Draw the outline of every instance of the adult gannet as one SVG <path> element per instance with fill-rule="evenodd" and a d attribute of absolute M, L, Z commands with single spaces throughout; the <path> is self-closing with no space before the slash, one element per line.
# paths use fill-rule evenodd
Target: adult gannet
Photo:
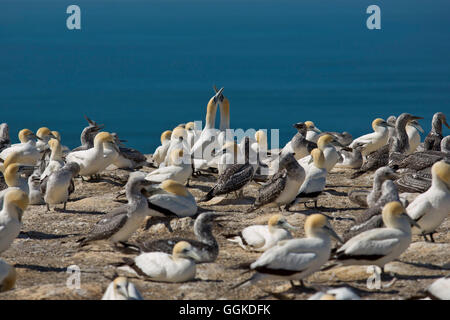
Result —
<path fill-rule="evenodd" d="M 139 227 L 144 222 L 149 210 L 148 201 L 142 192 L 144 188 L 150 184 L 150 182 L 144 179 L 145 177 L 141 172 L 133 172 L 130 175 L 125 187 L 128 203 L 125 205 L 115 209 L 109 213 L 95 224 L 89 233 L 78 241 L 82 247 L 92 241 L 108 239 L 115 245 L 119 242 L 126 242 L 129 238 Z"/>
<path fill-rule="evenodd" d="M 197 211 L 197 205 L 194 197 L 187 189 L 184 185 L 173 180 L 168 179 L 157 185 L 152 185 L 145 189 L 150 190 L 151 195 L 148 199 L 148 215 L 156 217 L 189 217 L 195 215 Z"/>
<path fill-rule="evenodd" d="M 420 195 L 408 206 L 406 210 L 409 216 L 416 221 L 420 228 L 413 228 L 413 233 L 418 234 L 429 235 L 432 241 L 434 241 L 432 235 L 436 229 L 448 215 L 450 212 L 450 163 L 443 161 L 439 161 L 432 166 L 432 185 L 426 192 Z"/>
<path fill-rule="evenodd" d="M 4 149 L 0 154 L 0 159 L 5 160 L 12 151 L 20 153 L 20 159 L 17 161 L 23 164 L 34 165 L 37 163 L 40 158 L 40 154 L 36 146 L 36 139 L 39 139 L 33 132 L 28 129 L 22 129 L 18 135 L 21 143 L 12 145 L 8 148 Z"/>
<path fill-rule="evenodd" d="M 146 176 L 146 180 L 150 181 L 154 183 L 160 183 L 166 180 L 170 179 L 178 182 L 182 184 L 186 184 L 188 180 L 191 176 L 193 172 L 189 157 L 185 156 L 183 149 L 178 149 L 176 148 L 171 150 L 170 157 L 170 161 L 168 164 L 168 166 L 162 167 L 151 172 Z"/>
<path fill-rule="evenodd" d="M 406 126 L 406 130 L 408 137 L 409 143 L 409 147 L 408 154 L 415 152 L 420 143 L 421 139 L 420 133 L 424 133 L 424 131 L 416 119 L 408 122 Z"/>
<path fill-rule="evenodd" d="M 46 167 L 40 178 L 42 180 L 49 176 L 51 173 L 60 169 L 64 166 L 64 162 L 63 158 L 62 147 L 59 141 L 59 140 L 53 138 L 48 141 L 48 146 L 50 147 L 51 153 L 48 165 Z"/>
<path fill-rule="evenodd" d="M 56 138 L 48 127 L 42 127 L 37 130 L 36 135 L 39 138 L 37 142 L 36 143 L 36 148 L 37 148 L 39 152 L 43 152 L 47 147 L 49 140 L 53 138 L 56 139 Z"/>
<path fill-rule="evenodd" d="M 305 171 L 302 166 L 300 166 L 292 153 L 289 153 L 284 156 L 281 156 L 278 173 L 272 176 L 268 182 L 259 189 L 258 194 L 254 202 L 247 212 L 250 212 L 266 205 L 272 206 L 276 206 L 281 210 L 280 206 L 290 204 L 295 198 L 298 193 L 298 191 L 305 179 Z"/>
<path fill-rule="evenodd" d="M 240 286 L 247 282 L 253 284 L 260 280 L 265 279 L 298 280 L 302 280 L 320 269 L 322 265 L 329 260 L 332 245 L 330 236 L 340 241 L 342 241 L 333 229 L 331 225 L 325 216 L 321 214 L 313 214 L 307 217 L 304 228 L 305 230 L 306 238 L 284 240 L 279 242 L 274 246 L 266 251 L 254 262 L 250 265 L 250 269 L 257 272 L 250 278 L 233 287 Z"/>
<path fill-rule="evenodd" d="M 7 123 L 1 123 L 0 126 L 0 152 L 9 147 L 10 147 L 11 143 L 9 133 L 9 127 Z"/>
<path fill-rule="evenodd" d="M 297 160 L 305 157 L 309 155 L 312 150 L 317 147 L 317 144 L 306 139 L 306 133 L 307 127 L 306 123 L 299 122 L 292 126 L 298 130 L 296 135 L 283 147 L 281 154 L 282 156 L 288 153 L 294 153 Z"/>
<path fill-rule="evenodd" d="M 341 133 L 337 132 L 331 132 L 327 131 L 319 134 L 318 138 L 320 138 L 320 136 L 327 134 L 329 134 L 335 137 L 336 141 L 341 145 L 344 146 L 348 146 L 352 143 L 353 139 L 353 136 L 349 133 L 345 131 Z"/>
<path fill-rule="evenodd" d="M 275 245 L 282 240 L 291 239 L 292 236 L 289 230 L 296 230 L 297 228 L 288 223 L 285 217 L 280 214 L 277 214 L 270 217 L 267 225 L 255 225 L 244 228 L 238 235 L 230 235 L 226 236 L 228 241 L 238 243 L 244 250 L 265 251 Z"/>
<path fill-rule="evenodd" d="M 194 233 L 197 240 L 190 239 L 179 237 L 145 241 L 136 245 L 127 245 L 132 247 L 136 247 L 140 253 L 145 252 L 159 252 L 172 253 L 174 245 L 181 241 L 189 242 L 199 257 L 198 263 L 207 263 L 215 261 L 219 253 L 219 246 L 212 232 L 213 223 L 214 221 L 219 222 L 223 214 L 212 212 L 204 212 L 197 217 L 194 224 Z"/>
<path fill-rule="evenodd" d="M 317 141 L 317 148 L 323 152 L 324 158 L 324 167 L 329 173 L 333 169 L 337 162 L 343 159 L 333 144 L 334 143 L 339 144 L 334 136 L 326 134 L 319 137 Z M 308 170 L 308 166 L 312 165 L 313 160 L 311 155 L 299 160 L 299 164 L 303 166 L 307 172 Z"/>
<path fill-rule="evenodd" d="M 134 284 L 125 277 L 118 277 L 109 284 L 101 300 L 144 300 L 141 294 Z"/>
<path fill-rule="evenodd" d="M 196 261 L 200 260 L 200 258 L 189 243 L 184 241 L 181 241 L 174 246 L 172 254 L 169 254 L 161 252 L 155 252 L 143 253 L 133 259 L 128 258 L 124 258 L 125 265 L 128 266 L 127 270 L 133 271 L 138 275 L 143 276 L 152 281 L 171 282 L 184 282 L 194 279 L 196 274 Z"/>
<path fill-rule="evenodd" d="M 212 159 L 211 153 L 218 145 L 217 137 L 218 131 L 215 127 L 215 121 L 217 109 L 217 105 L 219 101 L 220 95 L 222 94 L 223 88 L 221 88 L 209 101 L 207 107 L 207 112 L 206 117 L 205 126 L 200 135 L 197 141 L 191 149 L 191 153 L 195 159 L 203 159 L 208 161 Z"/>
<path fill-rule="evenodd" d="M 1 253 L 8 249 L 14 240 L 19 235 L 22 224 L 22 215 L 28 205 L 28 195 L 24 192 L 18 189 L 9 189 L 5 195 L 4 198 L 2 209 L 0 212 L 0 253 Z"/>
<path fill-rule="evenodd" d="M 100 130 L 104 128 L 104 124 L 98 124 L 94 121 L 90 119 L 86 116 L 84 116 L 86 120 L 87 120 L 89 124 L 88 126 L 84 128 L 80 136 L 81 146 L 78 147 L 72 150 L 73 151 L 87 150 L 93 147 L 94 145 L 94 139 L 97 134 Z"/>
<path fill-rule="evenodd" d="M 161 135 L 161 145 L 157 147 L 155 151 L 152 156 L 153 161 L 158 168 L 161 163 L 163 163 L 165 158 L 166 158 L 168 147 L 169 149 L 171 139 L 172 131 L 170 130 L 165 130 Z"/>
<path fill-rule="evenodd" d="M 195 123 L 193 122 L 189 122 L 185 124 L 185 129 L 187 132 L 187 142 L 189 147 L 189 151 L 191 150 L 198 138 L 197 131 L 196 133 L 195 127 Z"/>
<path fill-rule="evenodd" d="M 7 262 L 0 258 L 0 292 L 4 292 L 10 290 L 14 287 L 16 280 L 17 275 L 16 272 L 15 268 L 7 263 Z"/>
<path fill-rule="evenodd" d="M 450 275 L 445 276 L 447 277 L 440 278 L 433 282 L 426 290 L 429 297 L 434 300 L 450 300 Z"/>
<path fill-rule="evenodd" d="M 267 157 L 268 146 L 266 130 L 261 130 L 256 131 L 254 136 L 255 140 L 255 142 L 251 144 L 251 148 L 255 153 L 259 153 L 261 157 L 262 156 L 266 156 Z"/>
<path fill-rule="evenodd" d="M 255 165 L 250 163 L 249 156 L 250 150 L 250 146 L 249 137 L 245 137 L 245 163 L 241 164 L 239 163 L 231 166 L 224 171 L 224 173 L 219 176 L 216 185 L 212 188 L 210 190 L 200 201 L 207 201 L 211 200 L 215 196 L 227 194 L 231 192 L 235 192 L 244 188 L 252 179 L 254 175 L 255 171 Z"/>
<path fill-rule="evenodd" d="M 304 180 L 295 198 L 291 203 L 286 206 L 287 211 L 291 206 L 300 203 L 304 203 L 305 207 L 307 202 L 314 201 L 316 209 L 317 205 L 318 196 L 321 194 L 325 187 L 326 183 L 327 170 L 325 166 L 325 159 L 324 154 L 321 149 L 315 148 L 311 153 L 313 160 L 313 164 L 309 166 Z M 321 139 L 319 138 L 319 144 Z"/>
<path fill-rule="evenodd" d="M 317 142 L 322 131 L 315 126 L 314 122 L 310 121 L 305 121 L 305 124 L 307 127 L 306 139 L 312 142 L 318 143 Z"/>
<path fill-rule="evenodd" d="M 441 141 L 443 137 L 442 130 L 442 124 L 445 124 L 449 129 L 450 127 L 448 123 L 447 123 L 445 115 L 441 112 L 438 112 L 433 115 L 432 124 L 432 128 L 430 132 L 427 136 L 424 141 L 424 149 L 427 150 L 431 150 L 440 151 L 440 147 Z"/>
<path fill-rule="evenodd" d="M 2 206 L 4 197 L 10 189 L 18 189 L 24 192 L 28 195 L 29 193 L 28 178 L 23 178 L 22 173 L 26 173 L 30 171 L 33 167 L 16 163 L 8 163 L 8 161 L 14 156 L 14 152 L 8 156 L 7 161 L 5 161 L 6 168 L 3 173 L 7 187 L 6 189 L 0 191 L 0 207 Z"/>
<path fill-rule="evenodd" d="M 400 202 L 394 201 L 386 204 L 383 209 L 382 214 L 383 221 L 386 227 L 366 231 L 354 237 L 349 240 L 337 250 L 335 259 L 339 265 L 372 265 L 379 266 L 384 273 L 384 265 L 399 257 L 409 246 L 411 242 L 411 224 L 418 224 L 408 216 L 404 208 Z"/>
<path fill-rule="evenodd" d="M 62 167 L 54 171 L 48 176 L 41 180 L 40 189 L 44 200 L 47 206 L 47 210 L 50 211 L 50 205 L 54 205 L 64 203 L 63 210 L 64 212 L 66 209 L 66 204 L 70 195 L 74 192 L 75 188 L 73 180 L 75 176 L 79 175 L 80 167 L 77 163 L 73 162 L 69 162 Z"/>
<path fill-rule="evenodd" d="M 394 171 L 394 170 L 388 167 L 383 167 L 376 170 L 373 181 L 373 186 L 371 190 L 355 189 L 350 191 L 348 195 L 350 201 L 363 207 L 373 207 L 382 193 L 381 187 L 384 181 L 388 180 L 394 180 L 400 177 Z"/>
<path fill-rule="evenodd" d="M 70 153 L 71 150 L 66 146 L 61 144 L 61 146 L 62 154 L 65 155 L 69 153 Z M 51 132 L 55 138 L 56 139 L 61 143 L 61 134 L 57 131 L 51 131 Z"/>
<path fill-rule="evenodd" d="M 336 288 L 330 289 L 325 292 L 320 291 L 308 298 L 308 300 L 360 300 L 360 297 L 354 293 L 351 289 L 344 287 L 340 287 L 342 288 Z"/>
<path fill-rule="evenodd" d="M 79 164 L 80 168 L 79 174 L 82 176 L 91 176 L 99 173 L 105 169 L 109 165 L 114 161 L 114 157 L 104 157 L 104 143 L 109 143 L 113 144 L 113 149 L 115 146 L 114 141 L 114 137 L 110 133 L 106 132 L 100 132 L 95 136 L 94 143 L 94 147 L 90 149 L 72 152 L 67 155 L 66 160 L 68 162 L 75 162 Z"/>
<path fill-rule="evenodd" d="M 230 104 L 228 98 L 226 98 L 223 94 L 223 90 L 222 90 L 219 96 L 220 119 L 220 126 L 219 128 L 220 132 L 219 132 L 217 137 L 218 145 L 219 148 L 223 146 L 226 142 L 232 141 L 232 138 L 227 135 L 227 130 L 231 129 L 230 128 Z M 215 89 L 216 94 L 220 91 L 214 86 L 214 91 Z"/>
<path fill-rule="evenodd" d="M 389 133 L 388 127 L 392 125 L 380 118 L 377 118 L 372 121 L 372 127 L 374 131 L 373 133 L 366 134 L 355 139 L 353 141 L 349 146 L 349 147 L 353 148 L 359 143 L 365 144 L 361 151 L 362 155 L 364 157 L 373 152 L 377 150 L 388 143 Z"/>

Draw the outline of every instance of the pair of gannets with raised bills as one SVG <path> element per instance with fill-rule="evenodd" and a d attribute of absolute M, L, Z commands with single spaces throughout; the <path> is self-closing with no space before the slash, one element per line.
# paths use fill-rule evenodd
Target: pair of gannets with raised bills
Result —
<path fill-rule="evenodd" d="M 272 216 L 269 220 L 267 225 L 255 225 L 244 228 L 238 235 L 226 235 L 228 241 L 238 243 L 244 250 L 265 251 L 272 247 L 282 240 L 291 239 L 293 235 L 288 231 L 298 229 L 287 222 L 286 218 L 279 214 Z"/>
<path fill-rule="evenodd" d="M 125 277 L 118 277 L 109 284 L 101 300 L 144 300 L 141 294 L 134 284 Z"/>
<path fill-rule="evenodd" d="M 233 287 L 234 288 L 247 283 L 253 284 L 260 280 L 265 279 L 298 280 L 302 280 L 320 269 L 328 260 L 330 256 L 332 243 L 330 237 L 342 241 L 332 228 L 330 223 L 324 215 L 320 214 L 312 214 L 306 219 L 305 226 L 305 230 L 306 238 L 284 240 L 279 242 L 274 246 L 266 251 L 254 262 L 250 266 L 250 270 L 255 270 L 256 272 L 252 277 L 244 281 Z"/>
<path fill-rule="evenodd" d="M 116 264 L 122 269 L 146 278 L 153 281 L 170 282 L 184 282 L 194 279 L 196 274 L 196 261 L 200 261 L 200 258 L 192 246 L 192 245 L 185 241 L 181 241 L 176 244 L 173 249 L 173 253 L 169 254 L 161 252 L 155 252 L 143 253 L 132 259 L 123 257 L 124 263 Z"/>

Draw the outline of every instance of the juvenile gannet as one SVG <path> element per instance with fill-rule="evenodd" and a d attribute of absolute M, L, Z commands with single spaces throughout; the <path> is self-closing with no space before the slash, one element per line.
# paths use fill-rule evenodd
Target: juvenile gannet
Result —
<path fill-rule="evenodd" d="M 144 221 L 149 211 L 147 199 L 142 192 L 144 188 L 151 183 L 143 178 L 146 176 L 139 172 L 133 172 L 130 175 L 126 185 L 125 186 L 128 203 L 125 205 L 115 209 L 109 213 L 95 224 L 89 233 L 84 237 L 76 241 L 82 243 L 79 245 L 83 246 L 92 241 L 108 239 L 114 244 L 121 242 L 126 242 L 129 238 L 140 226 Z"/>
<path fill-rule="evenodd" d="M 363 160 L 363 159 L 361 151 L 363 149 L 364 145 L 359 143 L 355 145 L 353 149 L 349 148 L 341 148 L 339 152 L 343 158 L 337 162 L 339 163 L 336 163 L 335 167 L 342 168 L 347 168 L 358 169 L 362 166 Z"/>
<path fill-rule="evenodd" d="M 207 107 L 207 112 L 206 117 L 205 126 L 200 135 L 197 141 L 191 149 L 191 153 L 195 159 L 203 159 L 208 161 L 212 159 L 211 153 L 218 144 L 217 137 L 218 131 L 215 127 L 215 121 L 217 110 L 217 105 L 219 101 L 220 95 L 222 94 L 223 88 L 221 88 L 209 101 Z"/>
<path fill-rule="evenodd" d="M 330 236 L 339 241 L 342 241 L 333 229 L 331 225 L 325 216 L 320 214 L 313 214 L 307 217 L 304 228 L 305 230 L 306 238 L 284 240 L 279 242 L 274 246 L 266 251 L 254 262 L 250 265 L 250 269 L 257 271 L 251 278 L 233 287 L 238 287 L 248 282 L 253 284 L 260 280 L 265 279 L 298 280 L 302 280 L 320 269 L 322 265 L 326 263 L 330 256 L 332 242 Z"/>
<path fill-rule="evenodd" d="M 337 250 L 335 258 L 339 265 L 372 265 L 379 266 L 384 273 L 384 265 L 399 257 L 409 246 L 411 242 L 411 224 L 418 224 L 408 216 L 405 210 L 400 202 L 394 201 L 386 204 L 383 209 L 382 213 L 382 217 L 385 227 L 366 231 L 354 237 L 349 240 Z"/>
<path fill-rule="evenodd" d="M 293 205 L 300 203 L 304 203 L 305 207 L 307 202 L 314 201 L 315 207 L 317 207 L 317 200 L 319 195 L 321 194 L 325 187 L 326 183 L 327 170 L 325 166 L 325 159 L 324 154 L 321 149 L 315 148 L 311 153 L 313 160 L 313 164 L 309 166 L 304 180 L 295 198 L 291 203 L 287 205 L 286 210 Z M 319 144 L 321 139 L 319 138 Z"/>
<path fill-rule="evenodd" d="M 168 179 L 157 185 L 152 185 L 145 189 L 150 190 L 151 195 L 148 199 L 148 206 L 149 210 L 148 215 L 156 217 L 189 217 L 195 215 L 197 211 L 197 205 L 194 196 L 189 192 L 185 186 L 178 182 Z"/>
<path fill-rule="evenodd" d="M 87 121 L 88 121 L 89 125 L 83 129 L 83 130 L 80 136 L 81 146 L 78 147 L 72 150 L 73 151 L 87 150 L 93 147 L 94 145 L 94 139 L 98 132 L 102 129 L 103 129 L 104 125 L 100 124 L 100 125 L 86 116 L 84 116 Z"/>
<path fill-rule="evenodd" d="M 408 154 L 415 152 L 420 143 L 421 139 L 420 133 L 424 133 L 424 131 L 416 119 L 408 122 L 406 126 L 406 130 L 408 137 L 409 143 L 409 147 Z"/>
<path fill-rule="evenodd" d="M 168 179 L 176 181 L 182 184 L 185 184 L 191 176 L 193 172 L 189 157 L 185 157 L 183 149 L 171 149 L 170 160 L 168 166 L 157 169 L 151 172 L 146 176 L 146 180 L 150 181 L 154 183 L 160 183 Z"/>
<path fill-rule="evenodd" d="M 317 142 L 319 137 L 322 132 L 322 131 L 315 126 L 314 122 L 310 121 L 305 121 L 305 125 L 307 126 L 307 130 L 306 139 L 312 142 L 318 143 Z"/>
<path fill-rule="evenodd" d="M 161 145 L 157 147 L 155 151 L 152 156 L 153 161 L 157 167 L 163 162 L 166 157 L 168 148 L 169 148 L 171 139 L 172 131 L 170 130 L 165 130 L 161 135 Z"/>
<path fill-rule="evenodd" d="M 184 282 L 194 279 L 196 274 L 196 261 L 200 260 L 200 258 L 189 243 L 184 241 L 181 241 L 174 246 L 172 254 L 169 254 L 161 252 L 155 252 L 143 253 L 133 259 L 128 258 L 124 258 L 124 264 L 130 268 L 126 269 L 133 271 L 138 275 L 143 276 L 152 281 L 171 282 Z"/>
<path fill-rule="evenodd" d="M 39 138 L 37 142 L 36 143 L 36 148 L 37 148 L 39 152 L 43 152 L 47 147 L 49 140 L 53 138 L 56 139 L 56 138 L 48 127 L 42 127 L 37 130 L 36 135 Z"/>
<path fill-rule="evenodd" d="M 105 169 L 109 165 L 114 161 L 114 157 L 104 157 L 104 143 L 109 143 L 114 144 L 114 137 L 110 133 L 106 132 L 100 132 L 95 136 L 94 143 L 94 147 L 90 149 L 72 152 L 67 155 L 66 160 L 68 162 L 75 162 L 79 164 L 80 168 L 80 176 L 91 176 L 99 173 Z"/>
<path fill-rule="evenodd" d="M 360 297 L 354 293 L 351 289 L 344 287 L 340 287 L 342 288 L 336 288 L 330 289 L 325 292 L 320 291 L 307 299 L 309 300 L 360 300 Z"/>
<path fill-rule="evenodd" d="M 432 181 L 431 167 L 418 171 L 414 172 L 409 172 L 402 174 L 400 178 L 395 181 L 399 191 L 403 193 L 423 193 L 427 191 L 431 187 Z"/>
<path fill-rule="evenodd" d="M 174 245 L 181 241 L 185 241 L 191 244 L 192 247 L 199 257 L 198 263 L 207 263 L 215 261 L 219 253 L 219 246 L 212 232 L 213 222 L 215 221 L 219 222 L 223 214 L 219 214 L 214 212 L 204 212 L 197 217 L 194 224 L 194 233 L 197 240 L 178 237 L 154 240 L 149 240 L 142 243 L 138 243 L 136 246 L 140 252 L 159 252 L 172 253 Z M 128 246 L 134 246 L 133 244 Z"/>
<path fill-rule="evenodd" d="M 244 156 L 241 151 L 236 142 L 227 142 L 223 146 L 219 155 L 217 166 L 218 171 L 219 175 L 223 174 L 227 168 L 239 163 L 243 163 Z M 213 164 L 211 162 L 207 164 L 210 166 Z"/>
<path fill-rule="evenodd" d="M 276 206 L 281 210 L 280 206 L 290 204 L 295 198 L 305 179 L 305 170 L 300 166 L 292 153 L 289 153 L 280 159 L 279 172 L 272 176 L 268 182 L 259 189 L 258 194 L 252 206 L 247 210 L 250 212 L 257 209 L 262 206 Z"/>
<path fill-rule="evenodd" d="M 372 123 L 373 133 L 366 134 L 355 139 L 353 141 L 349 146 L 349 147 L 353 148 L 360 143 L 364 145 L 361 152 L 364 157 L 373 152 L 377 150 L 388 143 L 389 133 L 388 127 L 392 125 L 380 118 L 376 118 Z"/>
<path fill-rule="evenodd" d="M 64 162 L 63 157 L 61 144 L 60 144 L 59 140 L 51 138 L 48 142 L 49 148 L 50 146 L 51 153 L 48 165 L 46 167 L 40 178 L 42 180 L 49 176 L 51 173 L 56 171 L 60 169 L 64 166 Z"/>
<path fill-rule="evenodd" d="M 0 292 L 4 292 L 10 290 L 14 287 L 16 280 L 17 275 L 14 267 L 8 264 L 7 262 L 0 258 Z"/>
<path fill-rule="evenodd" d="M 252 179 L 254 175 L 255 171 L 255 165 L 250 163 L 249 158 L 250 149 L 250 145 L 249 138 L 245 137 L 245 164 L 239 163 L 231 166 L 224 171 L 224 173 L 219 176 L 216 185 L 199 201 L 207 201 L 211 200 L 215 196 L 227 194 L 234 191 L 235 192 L 244 188 Z"/>
<path fill-rule="evenodd" d="M 0 154 L 0 159 L 5 160 L 12 151 L 20 153 L 20 158 L 19 162 L 23 164 L 34 165 L 37 163 L 40 158 L 40 154 L 36 146 L 36 139 L 39 139 L 33 132 L 28 129 L 22 129 L 19 133 L 19 139 L 21 143 L 12 145 L 8 148 L 4 149 Z"/>
<path fill-rule="evenodd" d="M 432 185 L 426 192 L 420 195 L 408 206 L 406 210 L 409 216 L 416 221 L 420 228 L 413 228 L 413 233 L 426 235 L 429 234 L 432 241 L 434 240 L 432 235 L 436 229 L 450 213 L 450 164 L 444 161 L 440 161 L 432 166 Z"/>
<path fill-rule="evenodd" d="M 64 212 L 66 209 L 66 204 L 70 195 L 74 192 L 75 188 L 73 180 L 79 173 L 80 169 L 78 163 L 73 162 L 69 162 L 62 167 L 54 171 L 48 176 L 41 180 L 40 189 L 45 202 L 47 206 L 47 210 L 50 211 L 50 205 L 54 205 L 64 203 L 63 210 Z"/>
<path fill-rule="evenodd" d="M 22 215 L 28 205 L 28 195 L 24 192 L 18 189 L 9 189 L 4 197 L 2 209 L 0 212 L 0 253 L 1 253 L 8 249 L 14 240 L 19 235 L 22 224 Z"/>
<path fill-rule="evenodd" d="M 294 153 L 297 160 L 301 159 L 309 155 L 312 150 L 317 147 L 317 144 L 306 139 L 306 133 L 307 127 L 306 123 L 299 122 L 292 126 L 298 130 L 296 135 L 283 147 L 281 154 L 282 156 L 288 153 Z"/>
<path fill-rule="evenodd" d="M 394 171 L 394 170 L 388 167 L 381 167 L 375 171 L 373 182 L 373 186 L 371 190 L 355 189 L 350 191 L 348 195 L 350 201 L 363 207 L 373 207 L 382 193 L 381 187 L 384 181 L 388 180 L 394 180 L 400 177 Z"/>
<path fill-rule="evenodd" d="M 441 112 L 438 112 L 433 115 L 432 124 L 432 128 L 430 132 L 427 136 L 424 141 L 424 149 L 427 150 L 431 150 L 440 151 L 440 144 L 443 137 L 442 130 L 442 124 L 445 124 L 449 129 L 450 127 L 448 123 L 447 123 L 445 115 Z"/>
<path fill-rule="evenodd" d="M 271 216 L 267 225 L 255 225 L 244 228 L 238 235 L 227 236 L 227 241 L 238 243 L 244 250 L 265 251 L 275 245 L 282 240 L 290 239 L 293 237 L 289 231 L 298 229 L 287 222 L 286 218 L 279 214 Z"/>
<path fill-rule="evenodd" d="M 9 133 L 9 127 L 7 123 L 1 123 L 0 126 L 0 152 L 9 147 L 11 144 Z"/>
<path fill-rule="evenodd" d="M 118 277 L 109 284 L 101 300 L 143 300 L 141 293 L 139 291 L 134 284 L 124 277 Z"/>

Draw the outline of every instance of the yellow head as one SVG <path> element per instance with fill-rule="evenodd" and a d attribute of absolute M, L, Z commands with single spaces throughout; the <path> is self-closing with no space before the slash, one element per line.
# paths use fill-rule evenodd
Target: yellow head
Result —
<path fill-rule="evenodd" d="M 97 134 L 94 139 L 94 143 L 95 145 L 100 143 L 111 142 L 113 143 L 114 141 L 114 137 L 108 132 L 101 132 Z"/>
<path fill-rule="evenodd" d="M 449 164 L 444 161 L 440 161 L 435 163 L 432 167 L 432 174 L 445 183 L 450 190 L 450 164 Z"/>
<path fill-rule="evenodd" d="M 16 271 L 14 267 L 10 265 L 7 265 L 8 269 L 8 273 L 6 276 L 0 284 L 0 292 L 5 292 L 12 289 L 14 286 L 16 282 L 17 275 Z M 1 260 L 0 262 L 1 264 Z"/>
<path fill-rule="evenodd" d="M 385 122 L 384 120 L 380 118 L 375 118 L 377 119 L 373 120 L 372 125 L 373 130 L 376 131 L 379 125 Z"/>
<path fill-rule="evenodd" d="M 8 191 L 4 199 L 5 203 L 14 205 L 23 211 L 27 208 L 29 202 L 28 195 L 24 192 L 21 190 L 17 189 L 13 189 L 9 191 Z"/>
<path fill-rule="evenodd" d="M 23 129 L 19 131 L 18 137 L 21 143 L 25 143 L 29 141 L 31 137 L 35 136 L 34 135 L 32 131 L 28 129 Z"/>
<path fill-rule="evenodd" d="M 179 137 L 182 137 L 184 140 L 187 139 L 187 132 L 184 128 L 180 127 L 176 127 L 173 131 L 172 134 L 172 138 L 177 139 L 179 139 Z"/>
<path fill-rule="evenodd" d="M 320 136 L 317 142 L 317 145 L 319 149 L 324 150 L 322 149 L 334 140 L 334 139 L 333 135 L 325 134 L 321 136 Z"/>
<path fill-rule="evenodd" d="M 264 130 L 258 130 L 255 134 L 255 139 L 259 145 L 259 143 L 263 143 L 266 142 L 267 138 L 265 133 Z"/>
<path fill-rule="evenodd" d="M 168 179 L 161 183 L 161 188 L 167 192 L 180 196 L 186 196 L 189 194 L 186 188 L 180 183 L 170 179 Z"/>
<path fill-rule="evenodd" d="M 61 145 L 59 141 L 60 140 L 54 139 L 53 138 L 49 140 L 48 144 L 50 148 L 53 151 L 57 151 L 55 150 L 61 149 Z"/>
<path fill-rule="evenodd" d="M 161 135 L 160 140 L 161 138 L 161 144 L 164 144 L 164 142 L 170 140 L 171 138 L 172 132 L 171 130 L 168 130 L 164 131 Z"/>
<path fill-rule="evenodd" d="M 53 134 L 52 133 L 49 128 L 45 127 L 40 127 L 42 128 L 39 128 L 36 134 L 39 138 L 44 138 L 49 136 Z"/>
<path fill-rule="evenodd" d="M 323 153 L 320 149 L 316 148 L 311 151 L 311 157 L 313 158 L 314 164 L 316 167 L 321 169 L 325 167 L 325 158 Z"/>
<path fill-rule="evenodd" d="M 195 260 L 200 260 L 200 258 L 194 251 L 192 245 L 185 241 L 180 241 L 174 246 L 172 254 L 173 258 L 177 259 L 178 258 L 191 258 Z"/>
<path fill-rule="evenodd" d="M 51 131 L 51 132 L 55 138 L 59 141 L 61 141 L 61 136 L 59 132 L 57 131 Z"/>
<path fill-rule="evenodd" d="M 393 224 L 395 220 L 399 219 L 401 215 L 405 213 L 405 209 L 399 201 L 394 201 L 386 204 L 383 208 L 382 213 L 382 217 L 384 222 L 386 226 L 391 227 Z"/>
<path fill-rule="evenodd" d="M 271 216 L 268 222 L 268 225 L 274 227 L 286 220 L 281 214 L 277 214 L 272 216 Z"/>
<path fill-rule="evenodd" d="M 195 126 L 194 122 L 189 122 L 185 125 L 185 129 L 189 131 L 192 130 L 196 129 L 195 128 Z"/>
<path fill-rule="evenodd" d="M 307 235 L 311 233 L 316 230 L 318 230 L 322 228 L 327 225 L 328 222 L 325 216 L 321 214 L 312 214 L 306 219 L 304 227 L 305 228 L 305 232 Z"/>
<path fill-rule="evenodd" d="M 307 129 L 311 129 L 315 127 L 315 124 L 311 121 L 306 121 L 304 122 L 307 128 Z"/>

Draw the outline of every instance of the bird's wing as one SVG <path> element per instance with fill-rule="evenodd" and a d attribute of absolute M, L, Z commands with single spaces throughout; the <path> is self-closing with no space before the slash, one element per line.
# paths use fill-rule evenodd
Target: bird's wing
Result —
<path fill-rule="evenodd" d="M 423 197 L 419 196 L 406 208 L 407 215 L 408 214 L 413 220 L 417 221 L 421 218 L 433 208 L 432 204 L 427 199 L 423 199 Z"/>
<path fill-rule="evenodd" d="M 183 215 L 191 209 L 190 207 L 186 205 L 185 199 L 173 196 L 169 194 L 158 194 L 151 196 L 148 200 L 148 204 L 149 208 L 161 214 L 161 216 L 168 217 L 176 217 L 179 215 Z"/>
<path fill-rule="evenodd" d="M 287 172 L 285 168 L 283 170 L 274 175 L 271 179 L 270 182 L 259 189 L 258 195 L 255 201 L 255 205 L 261 205 L 273 202 L 281 193 L 284 189 L 286 185 L 287 177 Z"/>
<path fill-rule="evenodd" d="M 124 226 L 127 221 L 128 217 L 126 213 L 118 214 L 109 218 L 104 218 L 98 221 L 93 227 L 87 236 L 83 240 L 83 242 L 92 241 L 96 240 L 107 239 L 113 235 Z"/>

